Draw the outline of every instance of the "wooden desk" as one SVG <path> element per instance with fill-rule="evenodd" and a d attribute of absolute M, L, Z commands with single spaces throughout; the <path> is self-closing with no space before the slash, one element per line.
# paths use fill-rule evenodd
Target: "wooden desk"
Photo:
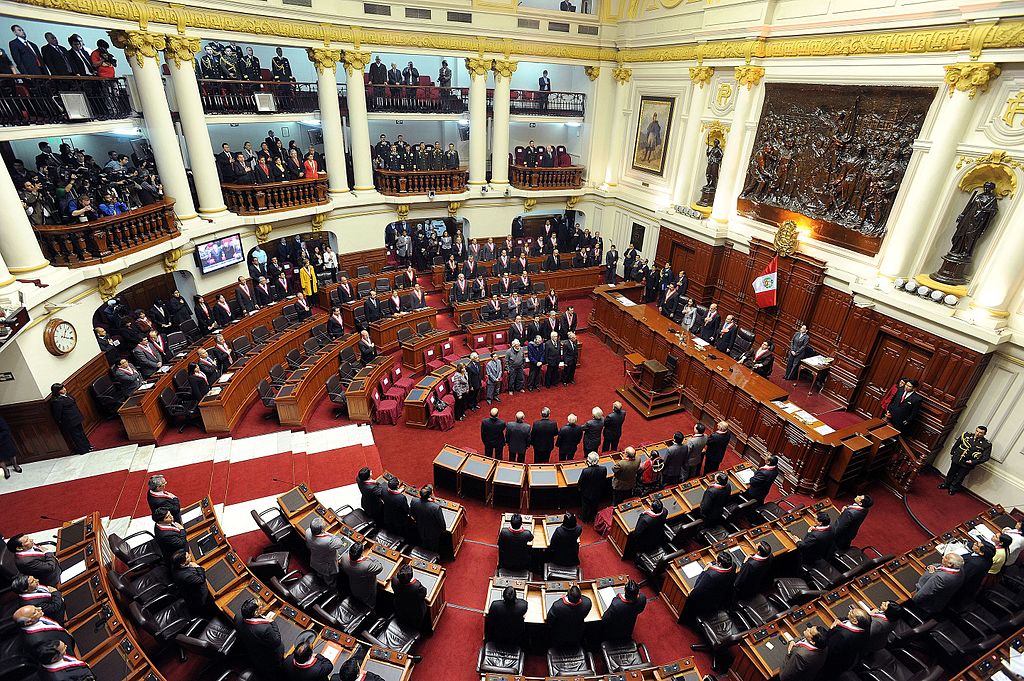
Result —
<path fill-rule="evenodd" d="M 460 496 L 469 495 L 486 501 L 491 495 L 491 483 L 496 466 L 496 460 L 474 453 L 466 457 L 458 471 L 458 492 Z"/>
<path fill-rule="evenodd" d="M 529 274 L 531 284 L 544 283 L 544 293 L 537 295 L 544 296 L 549 289 L 555 289 L 560 297 L 564 295 L 571 296 L 589 292 L 603 280 L 606 268 L 602 266 L 581 268 L 566 268 L 555 271 L 543 271 Z M 479 303 L 478 308 L 483 306 L 483 301 L 469 301 L 465 303 L 457 303 L 451 299 L 450 292 L 455 282 L 443 282 L 440 287 L 443 291 L 443 297 L 446 303 L 454 308 L 461 305 L 468 305 L 462 310 L 467 311 L 471 310 L 474 302 Z M 501 277 L 497 276 L 485 277 L 488 300 L 493 286 L 500 283 Z M 510 276 L 514 287 L 517 283 L 519 275 Z"/>
<path fill-rule="evenodd" d="M 338 374 L 338 353 L 344 349 L 357 346 L 360 334 L 352 333 L 347 337 L 337 340 L 322 348 L 312 357 L 307 358 L 300 369 L 288 379 L 278 392 L 275 401 L 275 406 L 281 425 L 301 427 L 326 395 L 326 382 L 330 376 Z"/>
<path fill-rule="evenodd" d="M 459 471 L 465 461 L 470 455 L 475 453 L 446 444 L 433 462 L 433 475 L 435 489 L 446 489 L 458 493 L 459 489 Z"/>
<path fill-rule="evenodd" d="M 805 358 L 800 361 L 798 368 L 796 380 L 793 381 L 793 387 L 796 387 L 801 372 L 806 371 L 810 373 L 812 377 L 807 395 L 813 394 L 813 389 L 822 375 L 827 375 L 831 367 L 832 363 L 820 364 L 814 364 L 809 361 L 810 358 Z M 825 385 L 823 380 L 819 388 L 819 394 Z"/>
<path fill-rule="evenodd" d="M 426 428 L 428 424 L 428 398 L 441 379 L 433 375 L 427 375 L 420 379 L 413 388 L 406 396 L 403 406 L 403 410 L 406 426 Z"/>
<path fill-rule="evenodd" d="M 440 506 L 445 519 L 446 527 L 442 537 L 441 556 L 446 559 L 455 559 L 465 539 L 467 523 L 466 511 L 462 505 L 452 501 L 432 496 L 432 500 Z M 415 499 L 419 499 L 420 487 L 406 483 L 399 480 L 404 492 L 409 498 L 410 503 Z M 380 477 L 387 480 L 398 477 L 384 470 Z"/>
<path fill-rule="evenodd" d="M 635 283 L 597 286 L 593 295 L 595 303 L 590 325 L 592 331 L 619 354 L 637 353 L 665 364 L 670 353 L 676 360 L 675 382 L 683 387 L 681 399 L 698 419 L 728 422 L 741 455 L 758 464 L 769 454 L 779 454 L 781 478 L 786 491 L 821 496 L 825 491 L 826 474 L 843 442 L 882 424 L 878 419 L 867 420 L 823 436 L 814 429 L 825 425 L 818 421 L 804 422 L 774 402 L 787 399 L 787 392 L 711 346 L 700 348 L 688 334 L 677 335 L 680 326 L 644 304 L 629 304 L 639 299 L 643 287 Z"/>
<path fill-rule="evenodd" d="M 426 362 L 424 358 L 424 352 L 431 348 L 440 354 L 440 345 L 450 337 L 450 331 L 435 329 L 426 334 L 417 335 L 401 344 L 402 352 L 402 365 L 415 374 L 426 370 Z"/>
<path fill-rule="evenodd" d="M 355 421 L 372 421 L 373 415 L 373 392 L 377 390 L 382 379 L 390 374 L 395 358 L 391 356 L 379 356 L 358 371 L 346 389 L 346 396 L 349 419 Z"/>
<path fill-rule="evenodd" d="M 277 363 L 287 366 L 286 354 L 292 349 L 301 348 L 304 341 L 312 337 L 312 328 L 325 321 L 326 316 L 321 314 L 314 316 L 298 326 L 287 331 L 262 348 L 257 355 L 249 358 L 244 365 L 233 369 L 233 375 L 227 383 L 217 383 L 221 390 L 218 395 L 209 394 L 201 401 L 199 406 L 206 433 L 228 433 L 246 413 L 248 405 L 256 398 L 258 383 L 268 377 L 270 368 Z"/>
<path fill-rule="evenodd" d="M 391 316 L 369 324 L 369 334 L 381 353 L 390 353 L 397 349 L 399 345 L 397 334 L 403 328 L 409 329 L 415 336 L 417 324 L 428 320 L 431 328 L 436 328 L 436 309 L 429 307 Z"/>

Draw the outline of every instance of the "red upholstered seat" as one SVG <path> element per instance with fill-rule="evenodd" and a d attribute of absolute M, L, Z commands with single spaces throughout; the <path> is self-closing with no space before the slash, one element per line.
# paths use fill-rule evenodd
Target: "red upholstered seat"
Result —
<path fill-rule="evenodd" d="M 415 384 L 415 380 L 410 376 L 405 376 L 402 368 L 400 365 L 396 365 L 393 369 L 391 378 L 394 386 L 402 388 L 407 395 Z"/>
<path fill-rule="evenodd" d="M 398 423 L 401 412 L 401 405 L 398 401 L 391 399 L 382 399 L 379 388 L 373 391 L 374 417 L 375 422 L 381 424 L 394 425 Z"/>
<path fill-rule="evenodd" d="M 444 366 L 445 362 L 442 358 L 439 357 L 436 348 L 429 348 L 424 351 L 424 359 L 426 366 L 427 372 L 432 372 Z"/>
<path fill-rule="evenodd" d="M 470 338 L 470 346 L 473 351 L 484 351 L 488 349 L 487 337 L 486 334 L 476 334 Z"/>
<path fill-rule="evenodd" d="M 435 388 L 436 393 L 443 401 L 451 406 L 454 406 L 455 398 L 453 394 L 451 394 L 447 381 L 440 381 Z"/>
<path fill-rule="evenodd" d="M 453 406 L 446 402 L 446 407 L 440 411 L 434 411 L 432 400 L 428 400 L 428 428 L 435 428 L 442 431 L 453 429 L 455 422 Z"/>
<path fill-rule="evenodd" d="M 445 341 L 440 346 L 442 358 L 445 363 L 450 363 L 458 359 L 458 356 L 454 347 L 454 344 L 450 341 Z"/>
<path fill-rule="evenodd" d="M 381 381 L 381 389 L 386 399 L 390 399 L 399 402 L 403 402 L 407 392 L 404 388 L 393 384 L 392 379 L 386 375 Z"/>
<path fill-rule="evenodd" d="M 503 331 L 495 331 L 492 336 L 493 342 L 492 350 L 495 352 L 509 349 L 508 336 L 507 332 Z"/>

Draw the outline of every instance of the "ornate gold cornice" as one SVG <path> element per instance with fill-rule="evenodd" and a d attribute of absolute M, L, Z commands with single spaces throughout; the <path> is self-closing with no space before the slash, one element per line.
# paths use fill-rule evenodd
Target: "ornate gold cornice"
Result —
<path fill-rule="evenodd" d="M 450 218 L 454 218 L 457 216 L 458 212 L 461 207 L 462 203 L 453 201 L 454 202 L 449 202 L 447 210 Z"/>
<path fill-rule="evenodd" d="M 97 278 L 97 288 L 104 302 L 116 296 L 118 287 L 123 280 L 123 275 L 119 271 L 108 275 L 104 275 Z"/>
<path fill-rule="evenodd" d="M 273 224 L 261 224 L 254 227 L 254 234 L 259 244 L 265 243 L 268 241 L 273 228 Z"/>
<path fill-rule="evenodd" d="M 140 67 L 144 65 L 144 59 L 149 58 L 156 59 L 159 51 L 166 48 L 166 35 L 144 31 L 127 31 L 115 30 L 108 32 L 115 47 L 123 49 L 129 60 L 134 58 Z"/>
<path fill-rule="evenodd" d="M 709 83 L 715 71 L 714 67 L 703 66 L 689 67 L 689 75 L 692 82 L 702 88 Z"/>
<path fill-rule="evenodd" d="M 765 68 L 758 66 L 751 66 L 737 66 L 735 69 L 735 75 L 736 79 L 740 85 L 745 85 L 749 91 L 762 80 L 765 74 Z"/>
<path fill-rule="evenodd" d="M 342 58 L 342 51 L 337 49 L 323 48 L 307 48 L 307 56 L 314 65 L 318 73 L 322 73 L 326 70 L 336 70 L 337 64 Z"/>
<path fill-rule="evenodd" d="M 164 51 L 166 61 L 174 63 L 177 68 L 181 68 L 183 64 L 188 64 L 194 66 L 194 60 L 195 56 L 200 50 L 200 39 L 197 37 L 177 35 L 167 35 Z"/>
<path fill-rule="evenodd" d="M 624 84 L 628 83 L 632 75 L 632 70 L 621 66 L 612 69 L 613 78 L 619 83 L 624 85 Z"/>
<path fill-rule="evenodd" d="M 177 268 L 177 264 L 180 259 L 185 253 L 184 249 L 180 248 L 174 248 L 163 255 L 163 269 L 168 273 L 174 272 Z"/>
<path fill-rule="evenodd" d="M 311 232 L 316 233 L 321 232 L 326 221 L 327 213 L 318 213 L 311 216 Z"/>
<path fill-rule="evenodd" d="M 510 60 L 501 60 L 495 59 L 492 67 L 496 76 L 501 76 L 508 79 L 511 79 L 512 75 L 516 70 L 519 62 Z"/>
<path fill-rule="evenodd" d="M 345 50 L 341 57 L 344 63 L 346 73 L 351 74 L 356 71 L 362 72 L 371 61 L 371 53 L 367 51 L 351 50 Z"/>
<path fill-rule="evenodd" d="M 536 207 L 537 203 L 537 199 L 533 198 L 525 198 L 524 201 L 524 208 L 525 212 L 530 212 Z"/>
<path fill-rule="evenodd" d="M 399 220 L 407 220 L 410 210 L 410 204 L 398 204 L 394 207 Z"/>
<path fill-rule="evenodd" d="M 584 71 L 590 81 L 594 81 L 600 76 L 601 66 L 591 66 L 587 65 L 589 66 L 584 66 Z"/>
<path fill-rule="evenodd" d="M 472 78 L 480 76 L 485 76 L 490 69 L 491 68 L 492 60 L 488 59 L 467 57 L 465 60 L 467 70 Z"/>
<path fill-rule="evenodd" d="M 953 64 L 945 66 L 945 81 L 948 87 L 948 93 L 951 98 L 956 91 L 968 93 L 968 98 L 973 99 L 979 92 L 983 93 L 987 91 L 989 82 L 1000 75 L 1001 69 L 998 65 L 991 63 L 970 62 Z"/>

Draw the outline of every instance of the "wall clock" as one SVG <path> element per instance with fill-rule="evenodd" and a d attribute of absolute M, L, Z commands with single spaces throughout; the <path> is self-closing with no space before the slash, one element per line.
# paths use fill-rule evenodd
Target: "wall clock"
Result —
<path fill-rule="evenodd" d="M 55 317 L 46 324 L 43 334 L 44 345 L 51 354 L 57 356 L 66 355 L 73 351 L 77 344 L 77 332 L 74 326 L 69 322 Z"/>

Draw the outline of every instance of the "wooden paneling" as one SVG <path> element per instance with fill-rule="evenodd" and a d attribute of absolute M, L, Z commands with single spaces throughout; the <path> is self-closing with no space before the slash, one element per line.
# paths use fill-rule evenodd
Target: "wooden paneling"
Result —
<path fill-rule="evenodd" d="M 385 267 L 387 263 L 387 255 L 386 248 L 381 248 L 371 249 L 349 253 L 338 253 L 339 269 L 348 271 L 350 275 L 355 276 L 358 267 L 362 265 L 368 266 L 373 274 L 381 272 Z"/>

